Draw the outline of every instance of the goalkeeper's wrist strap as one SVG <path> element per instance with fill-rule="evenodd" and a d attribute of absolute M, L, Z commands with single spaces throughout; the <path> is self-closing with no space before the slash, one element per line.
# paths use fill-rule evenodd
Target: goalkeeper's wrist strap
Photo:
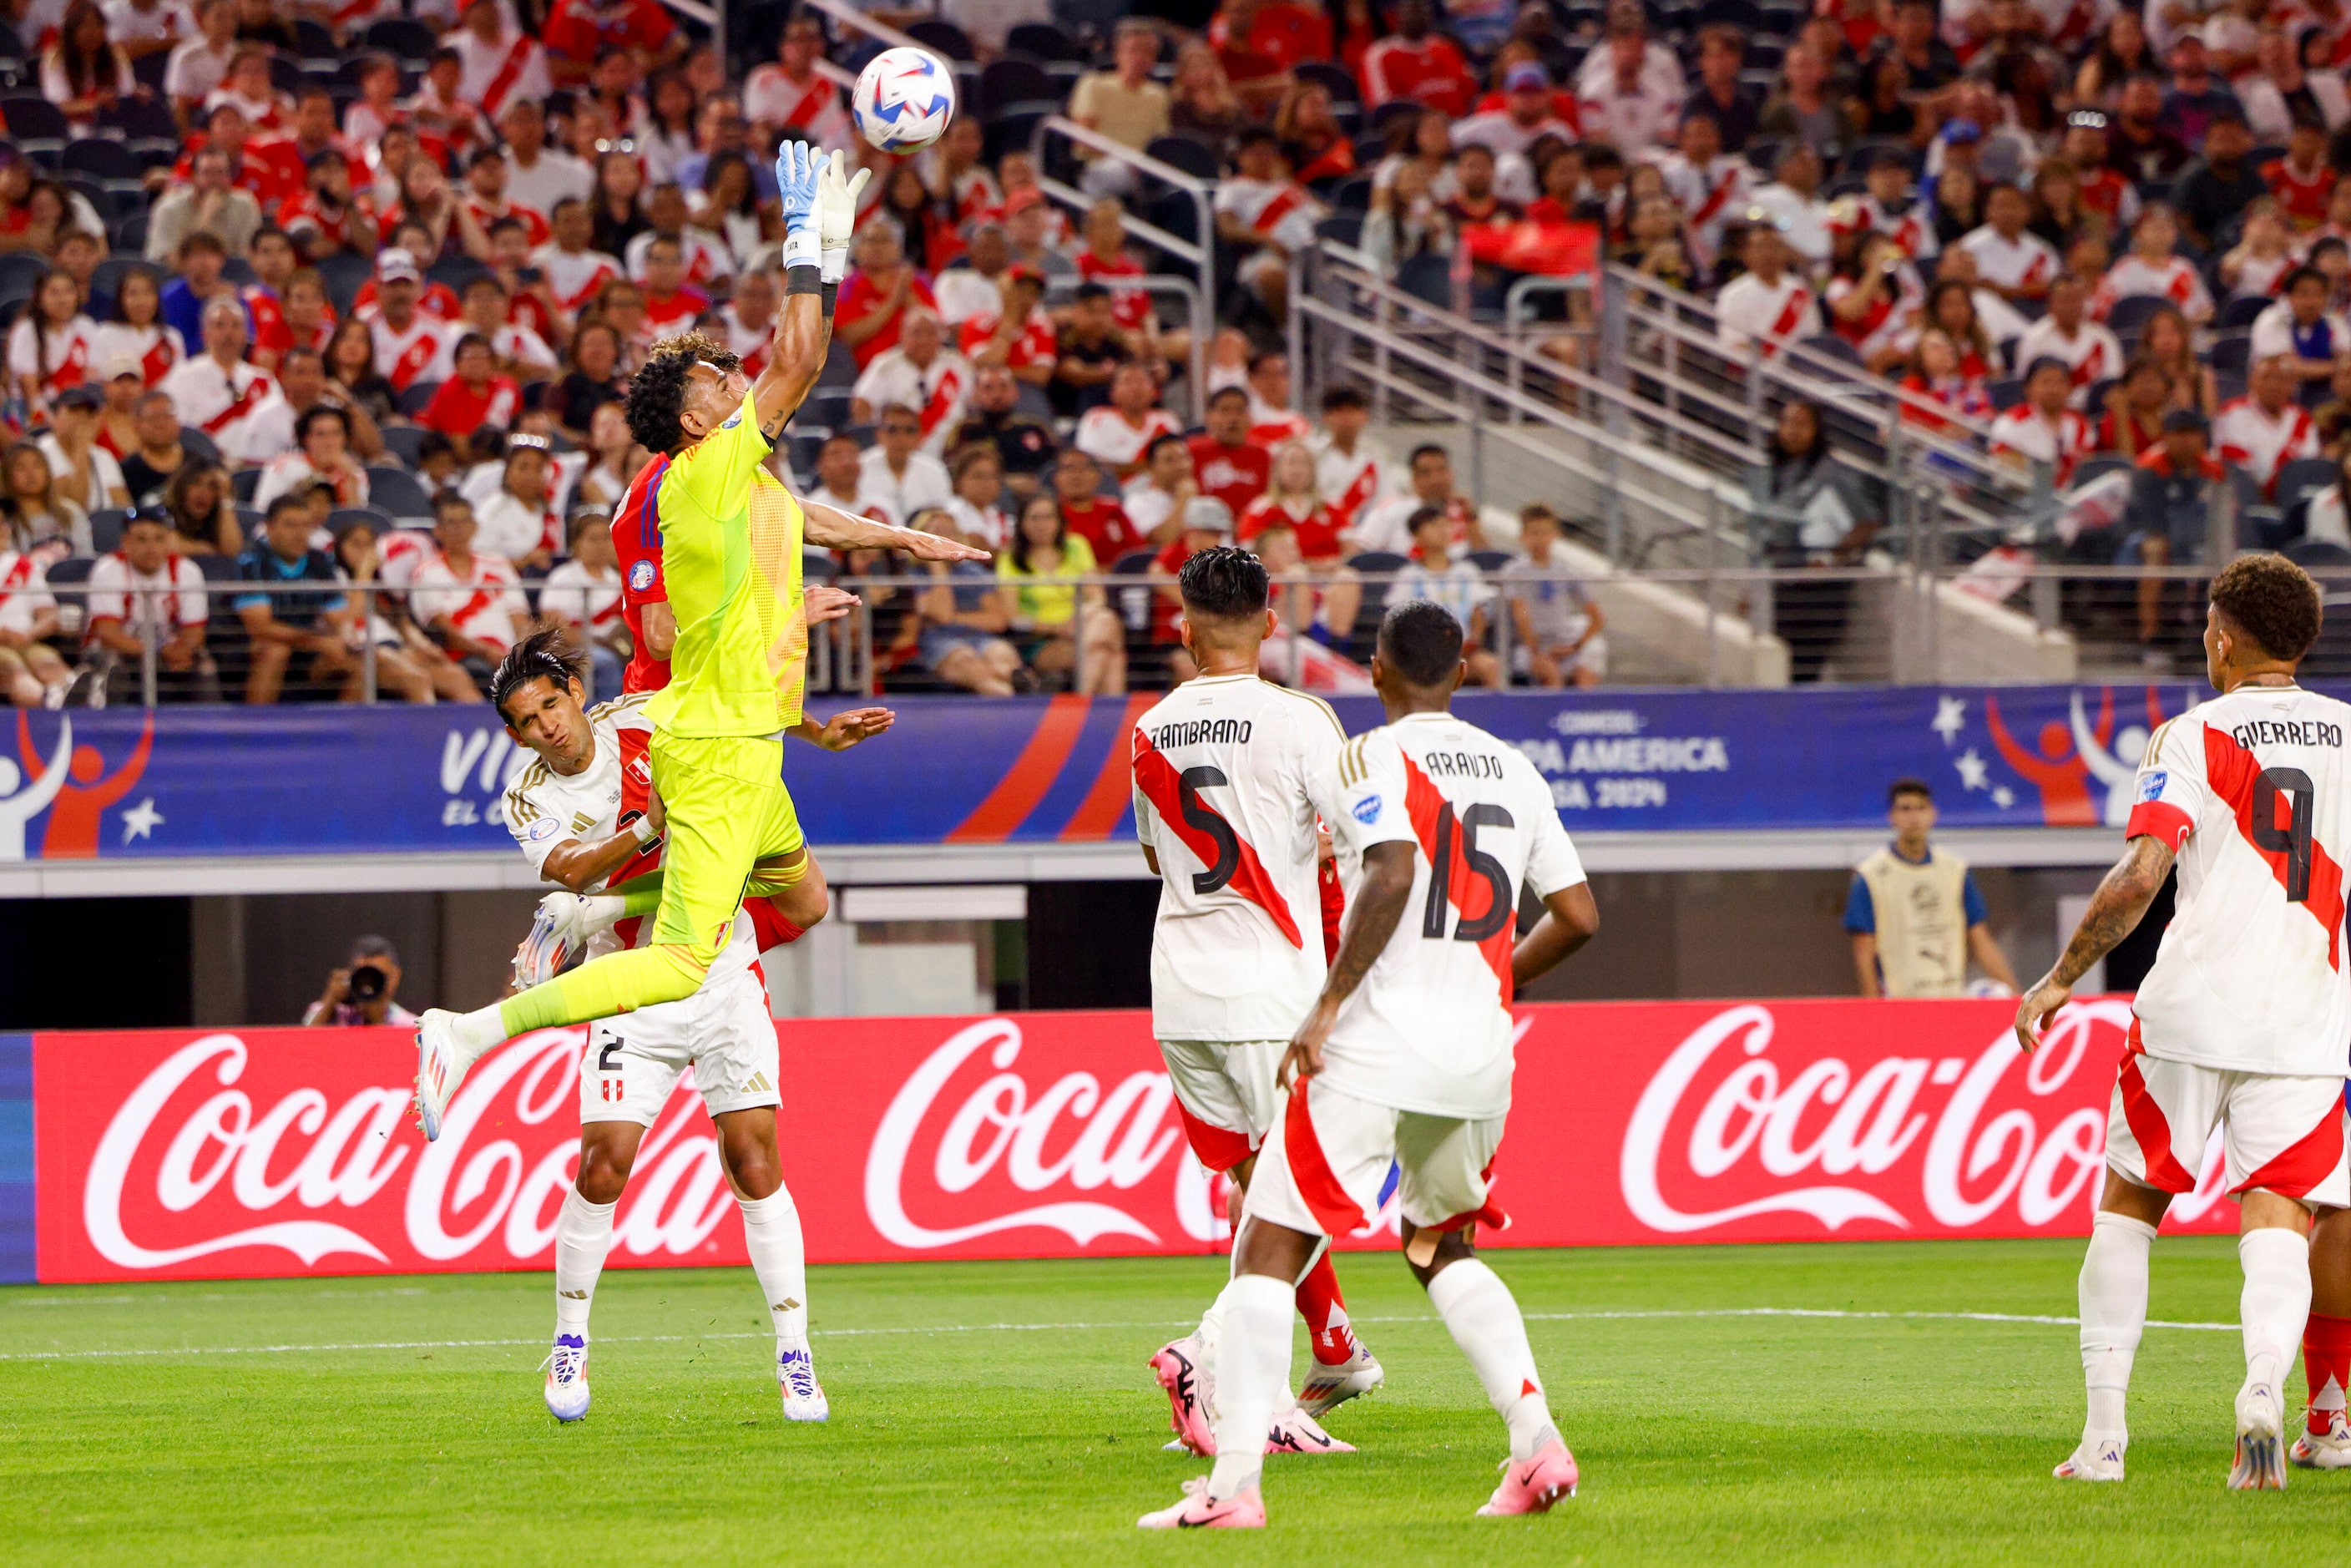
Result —
<path fill-rule="evenodd" d="M 788 270 L 804 266 L 815 268 L 820 260 L 820 235 L 814 219 L 809 218 L 789 226 L 782 251 L 782 258 Z"/>
<path fill-rule="evenodd" d="M 823 290 L 817 267 L 811 265 L 798 264 L 787 266 L 785 292 L 787 297 L 820 294 Z"/>
<path fill-rule="evenodd" d="M 845 278 L 850 250 L 846 246 L 823 248 L 820 252 L 820 276 L 826 286 L 837 286 Z"/>

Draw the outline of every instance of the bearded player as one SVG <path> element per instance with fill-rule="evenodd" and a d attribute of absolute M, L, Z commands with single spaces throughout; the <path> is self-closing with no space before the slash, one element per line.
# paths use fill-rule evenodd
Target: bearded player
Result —
<path fill-rule="evenodd" d="M 1327 704 L 1259 678 L 1259 646 L 1271 629 L 1267 570 L 1248 551 L 1221 546 L 1192 556 L 1180 571 L 1181 637 L 1201 672 L 1140 717 L 1132 738 L 1136 830 L 1151 869 L 1163 879 L 1152 960 L 1154 1025 L 1191 1148 L 1200 1163 L 1245 1190 L 1259 1146 L 1280 1111 L 1275 1075 L 1287 1043 L 1322 982 L 1319 837 L 1311 782 L 1334 764 L 1345 733 Z M 1293 1408 L 1280 1413 L 1268 1439 L 1270 1452 L 1350 1451 L 1322 1430 L 1315 1417 L 1380 1384 L 1383 1370 L 1353 1335 L 1328 1253 L 1299 1282 L 1294 1301 L 1308 1325 L 1314 1364 Z M 1222 1319 L 1213 1305 L 1194 1332 L 1159 1350 L 1150 1363 L 1170 1401 L 1172 1425 L 1186 1448 L 1213 1458 L 1214 1367 Z"/>
<path fill-rule="evenodd" d="M 433 1009 L 420 1019 L 417 1109 L 427 1139 L 437 1137 L 445 1107 L 464 1072 L 489 1049 L 522 1031 L 603 1019 L 692 996 L 729 939 L 742 898 L 786 891 L 803 878 L 810 856 L 781 774 L 781 735 L 799 724 L 808 638 L 801 580 L 802 547 L 901 549 L 923 561 L 988 560 L 988 553 L 941 537 L 828 514 L 811 519 L 762 463 L 822 369 L 837 269 L 844 267 L 862 177 L 847 180 L 844 161 L 789 141 L 776 162 L 786 234 L 787 295 L 767 370 L 747 382 L 734 355 L 694 333 L 658 345 L 632 378 L 625 409 L 635 439 L 670 462 L 657 501 L 670 601 L 677 624 L 671 681 L 643 709 L 656 728 L 647 749 L 653 786 L 664 805 L 666 841 L 663 884 L 648 945 L 606 954 L 496 1005 L 461 1015 Z"/>
<path fill-rule="evenodd" d="M 580 1420 L 589 1410 L 588 1323 L 593 1292 L 612 1239 L 612 1218 L 641 1142 L 689 1065 L 717 1133 L 718 1155 L 742 1212 L 747 1250 L 771 1312 L 784 1415 L 793 1421 L 825 1421 L 830 1410 L 810 1355 L 804 1252 L 797 1208 L 782 1181 L 776 1131 L 779 1078 L 777 1036 L 756 958 L 776 935 L 759 927 L 747 905 L 700 988 L 692 997 L 590 1025 L 579 1076 L 581 1138 L 578 1176 L 559 1212 L 556 1230 L 557 1324 L 544 1391 L 549 1411 L 563 1421 Z M 517 843 L 543 878 L 561 883 L 598 914 L 621 915 L 624 902 L 603 890 L 659 864 L 663 812 L 642 761 L 652 729 L 643 695 L 629 695 L 584 712 L 580 668 L 553 628 L 537 632 L 509 650 L 494 678 L 494 700 L 511 737 L 538 756 L 505 792 L 503 816 Z M 889 713 L 876 709 L 835 716 L 821 743 L 841 750 L 888 727 Z M 601 936 L 591 952 L 630 946 L 643 935 L 642 919 L 620 921 L 617 936 Z M 845 601 L 811 610 L 812 614 L 846 612 Z"/>
<path fill-rule="evenodd" d="M 2234 1490 L 2283 1488 L 2283 1386 L 2313 1304 L 2313 1264 L 2342 1280 L 2309 1245 L 2314 1218 L 2351 1207 L 2346 1154 L 2344 1092 L 2351 996 L 2344 970 L 2343 855 L 2351 852 L 2351 706 L 2300 688 L 2294 673 L 2322 625 L 2319 589 L 2300 567 L 2272 554 L 2234 559 L 2210 581 L 2204 642 L 2208 678 L 2219 695 L 2157 730 L 2140 763 L 2123 856 L 2105 878 L 2057 964 L 2019 1004 L 2014 1032 L 2026 1051 L 2082 977 L 2135 927 L 2177 864 L 2177 909 L 2139 991 L 2107 1118 L 2105 1183 L 2079 1281 L 2079 1338 L 2088 1407 L 2080 1445 L 2053 1472 L 2059 1479 L 2120 1482 L 2126 1473 L 2127 1385 L 2147 1312 L 2150 1249 L 2171 1198 L 2194 1189 L 2200 1157 L 2216 1128 L 2222 1137 L 2229 1195 L 2240 1203 L 2241 1322 L 2246 1375 L 2235 1399 Z M 2321 1345 L 2306 1368 L 2315 1405 L 2346 1368 Z M 2330 1317 L 2351 1303 L 2321 1301 Z"/>
<path fill-rule="evenodd" d="M 1311 780 L 1315 807 L 1332 829 L 1350 896 L 1339 953 L 1280 1064 L 1289 1099 L 1259 1151 L 1221 1312 L 1215 1469 L 1180 1501 L 1137 1521 L 1146 1528 L 1262 1527 L 1266 1518 L 1259 1486 L 1264 1441 L 1287 1390 L 1293 1290 L 1331 1243 L 1375 1215 L 1393 1163 L 1406 1260 L 1509 1430 L 1510 1458 L 1482 1515 L 1540 1512 L 1575 1489 L 1578 1472 L 1548 1410 L 1520 1312 L 1509 1289 L 1473 1251 L 1476 1225 L 1505 1223 L 1491 1197 L 1491 1173 L 1511 1094 L 1514 987 L 1542 974 L 1596 934 L 1599 915 L 1547 785 L 1520 752 L 1447 712 L 1464 673 L 1462 627 L 1444 607 L 1423 599 L 1387 612 L 1371 671 L 1390 723 L 1352 740 Z M 1513 940 L 1520 888 L 1536 893 L 1547 911 L 1524 938 Z"/>

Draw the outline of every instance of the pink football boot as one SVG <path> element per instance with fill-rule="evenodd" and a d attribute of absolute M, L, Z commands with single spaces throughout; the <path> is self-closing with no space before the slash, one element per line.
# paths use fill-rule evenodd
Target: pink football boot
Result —
<path fill-rule="evenodd" d="M 1208 1374 L 1202 1364 L 1202 1347 L 1196 1335 L 1188 1335 L 1165 1345 L 1148 1363 L 1171 1402 L 1171 1426 L 1180 1443 L 1197 1455 L 1213 1458 L 1216 1450 L 1209 1412 Z"/>
<path fill-rule="evenodd" d="M 1505 1516 L 1548 1511 L 1561 1497 L 1573 1497 L 1580 1479 L 1574 1459 L 1563 1443 L 1554 1436 L 1541 1446 L 1534 1456 L 1526 1461 L 1509 1460 L 1500 1467 L 1504 1477 L 1487 1504 L 1477 1511 L 1479 1516 Z"/>
<path fill-rule="evenodd" d="M 1206 1477 L 1184 1481 L 1185 1499 L 1170 1507 L 1139 1517 L 1137 1526 L 1146 1529 L 1229 1528 L 1263 1528 L 1267 1521 L 1259 1487 L 1248 1486 L 1232 1498 L 1219 1500 L 1210 1499 Z"/>

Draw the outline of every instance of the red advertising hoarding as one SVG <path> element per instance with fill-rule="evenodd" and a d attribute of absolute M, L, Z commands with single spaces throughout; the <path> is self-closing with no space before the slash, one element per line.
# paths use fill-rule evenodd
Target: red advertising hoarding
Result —
<path fill-rule="evenodd" d="M 1850 1000 L 1539 1005 L 1521 1007 L 1515 1100 L 1495 1193 L 1515 1223 L 1489 1244 L 1544 1245 L 2086 1235 L 2100 1181 L 2105 1108 L 2129 1016 L 2125 1000 L 2077 1003 L 2034 1057 L 2015 1051 L 2009 1002 Z M 397 1030 L 260 1030 L 37 1035 L 33 1048 L 37 1276 L 45 1282 L 549 1268 L 556 1216 L 576 1160 L 578 1032 L 547 1031 L 514 1040 L 476 1066 L 453 1103 L 441 1141 L 427 1145 L 406 1112 L 413 1048 Z M 1225 1241 L 1221 1196 L 1190 1157 L 1143 1012 L 784 1021 L 782 1156 L 813 1262 L 1207 1252 Z M 744 1262 L 739 1230 L 708 1124 L 686 1081 L 645 1141 L 616 1218 L 615 1266 Z M 2235 1211 L 2220 1200 L 2216 1142 L 2196 1193 L 2174 1204 L 2172 1228 L 2232 1232 Z M 1389 1245 L 1394 1203 L 1344 1245 Z"/>

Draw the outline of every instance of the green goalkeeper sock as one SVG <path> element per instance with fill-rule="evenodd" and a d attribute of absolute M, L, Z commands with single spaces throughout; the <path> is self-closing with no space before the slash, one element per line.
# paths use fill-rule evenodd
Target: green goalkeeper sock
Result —
<path fill-rule="evenodd" d="M 624 950 L 594 959 L 564 975 L 506 999 L 496 1008 L 502 1039 L 536 1030 L 589 1021 L 690 997 L 699 988 L 704 975 L 662 946 Z"/>

